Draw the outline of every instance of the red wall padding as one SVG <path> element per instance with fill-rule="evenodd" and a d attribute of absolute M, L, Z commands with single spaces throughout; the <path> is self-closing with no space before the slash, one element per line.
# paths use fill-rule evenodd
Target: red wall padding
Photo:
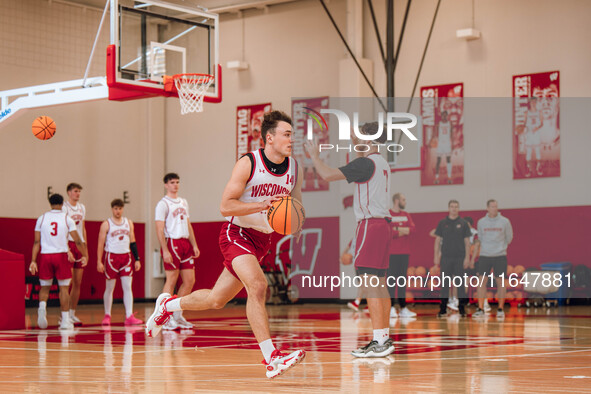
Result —
<path fill-rule="evenodd" d="M 514 231 L 514 240 L 508 251 L 509 264 L 516 265 L 520 264 L 526 267 L 538 267 L 541 263 L 567 261 L 575 265 L 584 264 L 591 267 L 591 231 L 589 227 L 591 220 L 591 206 L 514 209 L 503 209 L 502 214 L 511 220 Z M 223 221 L 197 223 L 193 224 L 201 254 L 200 258 L 196 260 L 196 281 L 195 288 L 212 288 L 223 267 L 223 258 L 219 249 L 218 238 Z M 34 231 L 35 219 L 0 218 L 0 248 L 23 254 L 25 258 L 25 268 L 29 265 Z M 430 267 L 433 263 L 433 239 L 428 234 L 446 214 L 446 212 L 412 214 L 417 230 L 411 240 L 412 252 L 409 265 Z M 90 262 L 84 278 L 81 299 L 100 299 L 104 290 L 104 277 L 96 271 L 96 245 L 100 222 L 87 222 L 87 230 L 89 241 Z M 135 275 L 133 289 L 135 298 L 144 298 L 144 264 L 142 270 Z M 136 236 L 141 259 L 144 263 L 144 243 L 145 223 L 135 223 Z M 462 211 L 460 216 L 471 216 L 476 223 L 487 212 L 480 211 Z M 119 285 L 115 294 L 116 299 L 122 297 Z M 334 220 L 335 231 L 338 232 L 338 220 Z M 275 234 L 274 243 L 282 236 Z M 238 296 L 245 296 L 244 291 Z"/>

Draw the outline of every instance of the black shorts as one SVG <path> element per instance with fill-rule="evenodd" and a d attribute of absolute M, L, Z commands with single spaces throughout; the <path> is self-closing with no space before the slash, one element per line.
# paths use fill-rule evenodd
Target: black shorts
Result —
<path fill-rule="evenodd" d="M 373 275 L 381 278 L 386 276 L 387 269 L 380 269 L 369 267 L 356 267 L 356 272 L 357 276 L 362 276 L 365 274 L 369 275 Z"/>
<path fill-rule="evenodd" d="M 498 256 L 494 257 L 480 256 L 479 259 L 479 270 L 480 274 L 488 275 L 492 268 L 495 276 L 499 276 L 503 273 L 506 277 L 507 269 L 507 256 Z"/>

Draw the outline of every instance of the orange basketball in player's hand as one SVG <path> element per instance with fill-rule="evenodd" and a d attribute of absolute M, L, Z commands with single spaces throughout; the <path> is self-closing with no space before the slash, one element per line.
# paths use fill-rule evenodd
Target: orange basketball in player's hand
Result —
<path fill-rule="evenodd" d="M 352 264 L 353 260 L 353 255 L 349 253 L 345 253 L 341 255 L 340 262 L 344 265 L 348 265 Z"/>
<path fill-rule="evenodd" d="M 56 131 L 56 127 L 55 123 L 51 117 L 45 116 L 40 116 L 33 121 L 32 126 L 32 132 L 35 136 L 37 138 L 42 140 L 46 140 L 52 138 Z"/>
<path fill-rule="evenodd" d="M 303 205 L 296 199 L 289 196 L 282 198 L 274 203 L 268 210 L 267 215 L 268 223 L 273 230 L 284 235 L 292 234 L 298 232 L 302 227 L 305 220 L 305 211 Z"/>

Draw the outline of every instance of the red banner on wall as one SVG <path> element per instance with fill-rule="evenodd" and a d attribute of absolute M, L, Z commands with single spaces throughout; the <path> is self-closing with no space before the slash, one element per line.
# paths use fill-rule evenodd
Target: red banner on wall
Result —
<path fill-rule="evenodd" d="M 265 112 L 271 111 L 272 103 L 266 103 L 264 104 L 250 105 L 237 107 L 237 160 L 245 154 L 263 147 L 263 142 L 261 136 L 261 128 L 263 117 Z"/>
<path fill-rule="evenodd" d="M 328 108 L 329 102 L 329 97 L 320 97 L 318 98 L 292 99 L 292 127 L 294 135 L 293 154 L 294 157 L 302 167 L 304 174 L 304 179 L 302 185 L 302 191 L 325 191 L 329 189 L 328 183 L 318 176 L 311 160 L 304 148 L 304 142 L 306 141 L 308 124 L 310 122 L 313 132 L 314 137 L 318 139 L 318 144 L 325 144 L 329 143 L 328 125 L 321 121 L 316 122 L 316 119 L 320 119 L 317 113 L 322 109 Z M 321 157 L 325 162 L 328 156 L 327 152 L 322 152 Z M 324 118 L 328 123 L 328 116 Z"/>
<path fill-rule="evenodd" d="M 513 76 L 513 178 L 517 179 L 560 176 L 560 137 L 559 114 L 559 71 L 548 72 Z"/>
<path fill-rule="evenodd" d="M 421 87 L 421 114 L 423 125 L 423 141 L 425 156 L 425 165 L 421 172 L 421 185 L 463 184 L 464 176 L 463 116 L 463 83 Z"/>

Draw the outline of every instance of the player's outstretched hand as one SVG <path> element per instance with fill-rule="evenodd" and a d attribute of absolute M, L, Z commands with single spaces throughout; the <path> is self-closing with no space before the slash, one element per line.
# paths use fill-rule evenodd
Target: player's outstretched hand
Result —
<path fill-rule="evenodd" d="M 29 270 L 32 275 L 35 275 L 37 273 L 38 269 L 37 263 L 35 262 L 31 262 L 29 269 Z"/>
<path fill-rule="evenodd" d="M 316 138 L 313 140 L 309 140 L 304 143 L 304 147 L 306 151 L 310 156 L 312 158 L 319 158 L 319 146 L 318 141 Z"/>

